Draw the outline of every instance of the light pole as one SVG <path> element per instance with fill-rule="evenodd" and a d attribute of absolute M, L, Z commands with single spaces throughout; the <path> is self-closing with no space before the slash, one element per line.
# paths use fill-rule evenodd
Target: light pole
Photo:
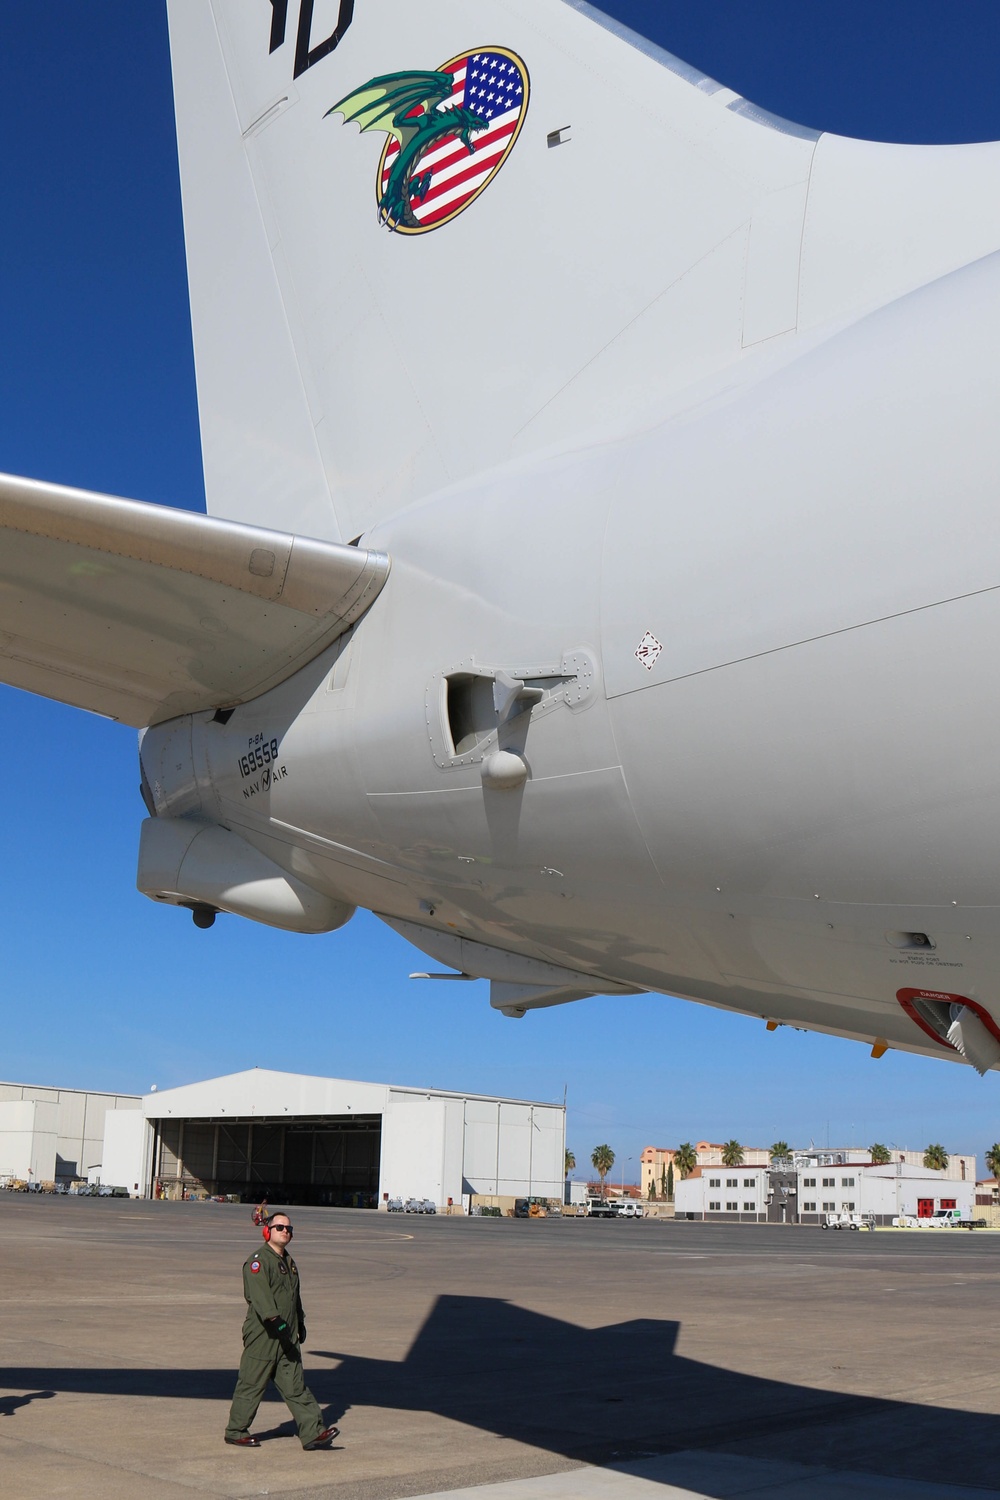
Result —
<path fill-rule="evenodd" d="M 624 1181 L 626 1165 L 634 1159 L 630 1157 L 623 1161 L 621 1179 L 621 1195 L 623 1201 L 624 1199 Z"/>

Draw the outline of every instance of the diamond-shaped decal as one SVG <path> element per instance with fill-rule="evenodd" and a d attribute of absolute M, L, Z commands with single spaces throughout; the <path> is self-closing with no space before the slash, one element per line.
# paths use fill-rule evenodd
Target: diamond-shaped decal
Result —
<path fill-rule="evenodd" d="M 652 669 L 663 648 L 662 644 L 651 632 L 646 631 L 634 653 L 636 657 L 648 670 Z"/>

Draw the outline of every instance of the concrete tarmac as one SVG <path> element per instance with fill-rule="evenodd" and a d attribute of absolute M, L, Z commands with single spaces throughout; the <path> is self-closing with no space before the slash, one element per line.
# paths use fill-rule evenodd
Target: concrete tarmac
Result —
<path fill-rule="evenodd" d="M 308 1383 L 342 1432 L 332 1452 L 304 1453 L 281 1401 L 267 1400 L 256 1421 L 260 1450 L 226 1448 L 222 1436 L 241 1347 L 242 1259 L 260 1240 L 245 1206 L 132 1202 L 0 1194 L 4 1292 L 0 1397 L 0 1484 L 12 1500 L 153 1500 L 280 1495 L 286 1500 L 386 1500 L 495 1486 L 482 1500 L 660 1500 L 677 1496 L 890 1497 L 998 1496 L 996 1311 L 1000 1278 L 1000 1237 L 955 1231 L 907 1235 L 828 1234 L 817 1229 L 625 1221 L 456 1219 L 295 1208 L 294 1252 L 302 1273 L 309 1337 L 304 1353 Z"/>

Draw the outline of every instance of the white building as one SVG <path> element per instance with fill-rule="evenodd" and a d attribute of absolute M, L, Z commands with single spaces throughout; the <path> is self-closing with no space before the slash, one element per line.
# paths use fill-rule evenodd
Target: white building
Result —
<path fill-rule="evenodd" d="M 710 1166 L 696 1168 L 690 1176 L 675 1185 L 675 1214 L 677 1218 L 716 1219 L 738 1222 L 766 1222 L 768 1217 L 769 1173 L 765 1166 L 732 1168 Z"/>
<path fill-rule="evenodd" d="M 799 1216 L 802 1223 L 820 1223 L 828 1213 L 859 1213 L 873 1218 L 876 1224 L 886 1224 L 899 1215 L 930 1217 L 939 1209 L 958 1208 L 965 1216 L 974 1217 L 976 1183 L 974 1168 L 966 1179 L 927 1169 L 921 1164 L 898 1161 L 874 1167 L 870 1162 L 829 1167 L 808 1166 L 799 1170 L 797 1189 Z"/>
<path fill-rule="evenodd" d="M 938 1209 L 956 1208 L 969 1217 L 974 1217 L 976 1183 L 974 1172 L 966 1179 L 926 1169 L 920 1164 L 897 1161 L 884 1166 L 872 1166 L 866 1152 L 864 1161 L 821 1165 L 809 1163 L 793 1171 L 759 1168 L 699 1168 L 675 1188 L 675 1216 L 699 1220 L 820 1224 L 828 1213 L 869 1215 L 878 1224 L 886 1224 L 901 1214 L 928 1218 Z"/>
<path fill-rule="evenodd" d="M 29 1182 L 66 1182 L 84 1180 L 101 1169 L 107 1120 L 117 1112 L 138 1114 L 141 1103 L 141 1096 L 5 1082 L 0 1084 L 0 1181 L 14 1178 Z"/>
<path fill-rule="evenodd" d="M 872 1162 L 868 1147 L 811 1147 L 792 1149 L 790 1159 L 794 1169 L 809 1167 L 869 1166 Z M 660 1197 L 669 1181 L 668 1170 L 676 1157 L 676 1147 L 645 1147 L 640 1158 L 640 1185 L 643 1198 L 653 1196 Z M 974 1181 L 976 1177 L 976 1159 L 974 1155 L 950 1154 L 947 1168 L 939 1175 L 951 1180 Z M 698 1168 L 722 1167 L 722 1156 L 725 1146 L 700 1140 L 693 1151 Z M 780 1167 L 786 1163 L 772 1160 L 769 1148 L 743 1147 L 743 1167 Z M 923 1169 L 924 1150 L 903 1150 L 891 1147 L 892 1162 Z M 673 1164 L 673 1178 L 675 1187 L 679 1180 L 678 1168 Z"/>
<path fill-rule="evenodd" d="M 104 1144 L 103 1182 L 124 1184 L 146 1196 L 238 1194 L 247 1200 L 381 1207 L 394 1198 L 429 1198 L 436 1206 L 460 1205 L 472 1195 L 499 1200 L 535 1196 L 563 1201 L 566 1109 L 560 1105 L 255 1069 L 145 1095 L 135 1122 L 113 1122 Z"/>

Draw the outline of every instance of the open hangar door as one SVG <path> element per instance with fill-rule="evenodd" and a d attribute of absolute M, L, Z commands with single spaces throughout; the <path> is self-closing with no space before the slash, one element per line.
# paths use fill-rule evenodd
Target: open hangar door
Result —
<path fill-rule="evenodd" d="M 151 1194 L 168 1196 L 237 1195 L 246 1202 L 266 1199 L 287 1204 L 377 1207 L 382 1129 L 381 1114 L 345 1116 L 286 1119 L 160 1119 L 152 1122 L 155 1129 Z"/>
<path fill-rule="evenodd" d="M 394 1197 L 428 1199 L 440 1208 L 474 1194 L 562 1197 L 566 1110 L 562 1105 L 299 1074 L 256 1068 L 163 1090 L 153 1089 L 141 1101 L 151 1135 L 151 1170 L 145 1181 L 149 1195 L 166 1197 L 235 1195 L 247 1201 L 353 1207 L 386 1207 Z"/>

